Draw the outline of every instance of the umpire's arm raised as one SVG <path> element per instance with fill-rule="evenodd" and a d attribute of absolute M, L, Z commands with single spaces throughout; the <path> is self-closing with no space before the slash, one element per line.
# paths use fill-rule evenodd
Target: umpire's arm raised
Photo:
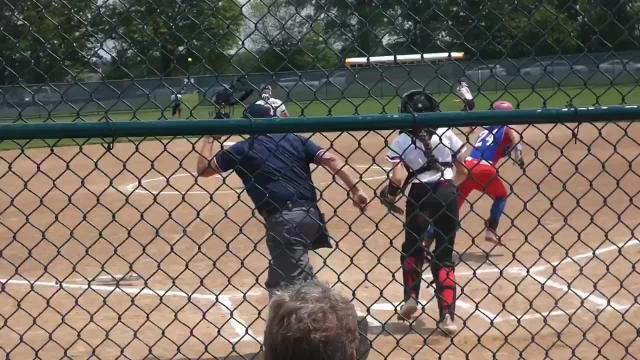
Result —
<path fill-rule="evenodd" d="M 314 162 L 328 169 L 331 173 L 340 178 L 349 192 L 353 201 L 353 205 L 363 211 L 366 209 L 369 200 L 365 193 L 358 185 L 358 179 L 346 171 L 347 167 L 345 161 L 339 156 L 314 144 L 310 141 L 305 141 L 305 152 L 315 151 L 315 157 Z M 214 144 L 218 138 L 209 136 L 205 138 L 200 148 L 197 164 L 197 175 L 200 177 L 209 177 L 223 173 L 224 171 L 218 164 L 214 155 Z M 309 154 L 309 161 L 313 158 L 313 154 Z M 235 158 L 240 158 L 237 153 Z"/>

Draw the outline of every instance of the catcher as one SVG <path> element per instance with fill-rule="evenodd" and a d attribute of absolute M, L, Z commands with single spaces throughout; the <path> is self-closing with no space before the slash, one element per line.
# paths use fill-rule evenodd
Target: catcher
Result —
<path fill-rule="evenodd" d="M 391 211 L 400 214 L 405 213 L 396 203 L 407 186 L 409 191 L 406 203 L 405 239 L 402 245 L 401 257 L 404 291 L 404 302 L 398 311 L 398 319 L 410 320 L 418 308 L 418 304 L 422 271 L 425 260 L 425 249 L 422 239 L 431 223 L 435 234 L 435 249 L 430 265 L 435 283 L 435 293 L 438 303 L 439 315 L 438 328 L 452 336 L 457 330 L 454 317 L 455 311 L 456 291 L 455 272 L 453 260 L 454 243 L 458 224 L 457 188 L 452 181 L 455 174 L 454 167 L 463 168 L 464 143 L 449 128 L 404 130 L 394 139 L 387 157 L 394 164 L 390 172 L 390 181 L 379 194 L 381 202 Z M 403 95 L 401 102 L 401 113 L 417 113 L 438 111 L 438 103 L 431 95 L 421 90 L 413 90 Z"/>

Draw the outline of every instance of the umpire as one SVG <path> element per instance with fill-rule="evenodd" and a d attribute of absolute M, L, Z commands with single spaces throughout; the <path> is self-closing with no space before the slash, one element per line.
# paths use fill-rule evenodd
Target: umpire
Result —
<path fill-rule="evenodd" d="M 380 199 L 392 212 L 403 213 L 396 203 L 406 186 L 411 184 L 406 204 L 405 239 L 402 245 L 401 257 L 404 291 L 404 303 L 397 313 L 400 319 L 410 319 L 418 309 L 420 286 L 425 258 L 425 248 L 422 239 L 430 224 L 435 231 L 435 248 L 430 265 L 436 287 L 435 294 L 438 302 L 439 316 L 438 327 L 449 335 L 457 331 L 454 319 L 456 295 L 455 271 L 453 261 L 453 247 L 458 224 L 457 189 L 452 181 L 455 174 L 453 167 L 462 168 L 464 146 L 462 141 L 449 128 L 404 130 L 394 139 L 387 157 L 394 165 L 391 171 L 389 184 L 380 192 Z M 429 94 L 421 90 L 414 90 L 402 95 L 401 112 L 408 113 L 432 112 L 438 110 L 437 101 Z"/>
<path fill-rule="evenodd" d="M 309 262 L 308 251 L 331 246 L 328 236 L 324 219 L 318 208 L 316 192 L 311 176 L 310 164 L 314 163 L 324 166 L 343 181 L 352 196 L 354 206 L 361 210 L 365 209 L 369 199 L 358 186 L 356 179 L 344 170 L 345 162 L 339 157 L 315 144 L 310 140 L 294 134 L 265 134 L 251 137 L 215 154 L 213 149 L 216 137 L 206 137 L 201 146 L 197 163 L 197 176 L 207 177 L 233 170 L 240 177 L 250 198 L 265 221 L 267 245 L 271 258 L 265 286 L 271 295 L 280 288 L 297 283 L 315 279 L 314 271 Z M 275 110 L 270 105 L 252 104 L 247 107 L 244 117 L 257 118 L 268 118 L 275 117 Z"/>

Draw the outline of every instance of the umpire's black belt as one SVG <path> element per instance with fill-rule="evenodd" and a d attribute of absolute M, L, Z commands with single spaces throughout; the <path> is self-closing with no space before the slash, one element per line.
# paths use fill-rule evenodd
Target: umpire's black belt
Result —
<path fill-rule="evenodd" d="M 284 211 L 289 211 L 300 208 L 317 208 L 316 202 L 312 201 L 294 200 L 290 200 L 292 201 L 288 201 L 282 205 L 278 205 L 274 204 L 268 208 L 264 210 L 259 211 L 265 220 Z"/>

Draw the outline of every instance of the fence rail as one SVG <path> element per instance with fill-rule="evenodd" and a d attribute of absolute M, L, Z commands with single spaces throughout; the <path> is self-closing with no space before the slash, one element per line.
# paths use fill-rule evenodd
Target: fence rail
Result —
<path fill-rule="evenodd" d="M 222 135 L 283 133 L 292 132 L 349 131 L 408 129 L 430 127 L 455 127 L 501 125 L 573 123 L 577 124 L 616 121 L 636 121 L 640 119 L 640 107 L 635 105 L 626 106 L 592 107 L 534 110 L 523 110 L 513 113 L 482 111 L 466 113 L 445 112 L 439 113 L 345 116 L 290 118 L 274 120 L 270 119 L 238 119 L 186 121 L 164 121 L 159 123 L 145 122 L 59 123 L 37 124 L 0 124 L 0 140 L 11 140 L 83 138 L 101 138 Z"/>

